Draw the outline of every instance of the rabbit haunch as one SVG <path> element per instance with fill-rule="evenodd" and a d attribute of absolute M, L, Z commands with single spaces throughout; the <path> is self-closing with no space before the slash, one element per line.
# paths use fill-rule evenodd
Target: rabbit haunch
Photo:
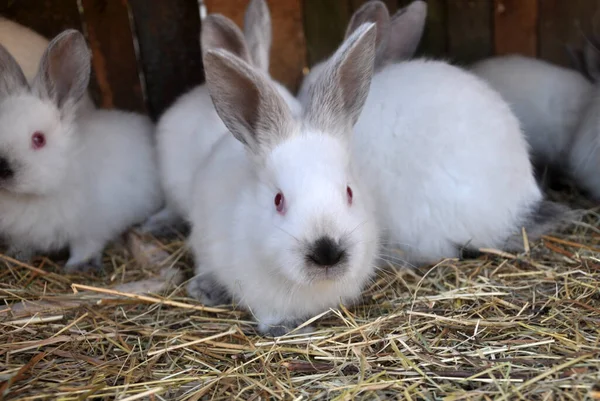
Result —
<path fill-rule="evenodd" d="M 548 167 L 574 179 L 577 185 L 596 199 L 600 199 L 600 124 L 598 120 L 600 109 L 599 83 L 600 73 L 600 51 L 594 43 L 587 41 L 584 48 L 580 72 L 554 65 L 544 61 L 517 55 L 496 57 L 481 61 L 472 66 L 472 71 L 485 80 L 503 96 L 519 119 L 531 148 L 534 161 L 539 170 Z M 583 72 L 594 82 L 590 82 L 581 72 Z"/>
<path fill-rule="evenodd" d="M 371 24 L 356 31 L 336 53 L 323 76 L 317 81 L 305 114 L 301 119 L 296 118 L 271 81 L 247 62 L 224 50 L 209 50 L 204 59 L 208 86 L 217 111 L 232 135 L 222 136 L 195 178 L 190 244 L 196 259 L 196 276 L 187 289 L 208 304 L 223 302 L 232 297 L 252 312 L 258 321 L 260 331 L 274 335 L 284 333 L 307 318 L 345 301 L 355 300 L 373 272 L 377 246 L 377 232 L 369 194 L 357 177 L 349 150 L 352 128 L 362 108 L 372 72 L 375 34 Z"/>
<path fill-rule="evenodd" d="M 9 253 L 26 260 L 37 252 L 49 252 L 68 247 L 71 251 L 66 270 L 89 267 L 96 264 L 106 243 L 116 238 L 131 225 L 141 222 L 161 204 L 161 191 L 158 182 L 152 138 L 153 126 L 147 117 L 124 112 L 95 110 L 77 118 L 76 104 L 86 91 L 90 72 L 90 54 L 82 34 L 70 29 L 53 39 L 41 59 L 39 71 L 30 86 L 20 67 L 4 47 L 0 46 L 0 124 L 3 128 L 0 137 L 0 235 L 9 247 Z"/>

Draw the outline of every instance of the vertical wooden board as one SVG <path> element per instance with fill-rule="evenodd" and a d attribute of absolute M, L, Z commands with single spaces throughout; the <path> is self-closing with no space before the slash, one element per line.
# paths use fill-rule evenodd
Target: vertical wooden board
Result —
<path fill-rule="evenodd" d="M 145 106 L 135 50 L 133 42 L 133 33 L 130 26 L 129 11 L 125 0 L 81 0 L 85 24 L 89 43 L 93 53 L 92 59 L 100 96 L 100 105 L 105 108 L 114 108 L 144 112 Z"/>
<path fill-rule="evenodd" d="M 464 65 L 489 56 L 493 54 L 493 29 L 492 25 L 493 17 L 493 5 L 492 0 L 446 0 L 447 13 L 448 47 L 448 52 L 450 57 L 453 62 Z"/>
<path fill-rule="evenodd" d="M 447 17 L 446 0 L 427 0 L 427 16 L 426 23 L 422 38 L 415 56 L 422 56 L 438 58 L 443 58 L 447 56 L 448 39 L 447 30 Z M 414 0 L 400 0 L 399 7 L 405 7 Z"/>
<path fill-rule="evenodd" d="M 494 39 L 495 53 L 499 55 L 517 53 L 533 57 L 537 55 L 538 6 L 538 0 L 494 0 Z"/>
<path fill-rule="evenodd" d="M 147 105 L 150 115 L 156 119 L 180 95 L 203 81 L 203 74 L 202 61 L 199 38 L 200 32 L 200 20 L 198 0 L 177 0 L 163 1 L 129 0 L 130 9 L 133 16 L 135 31 L 138 42 L 146 89 Z"/>
<path fill-rule="evenodd" d="M 561 65 L 571 66 L 570 60 L 566 49 L 566 45 L 580 44 L 582 40 L 582 31 L 588 34 L 590 33 L 592 20 L 594 13 L 600 10 L 600 0 L 539 0 L 539 13 L 540 17 L 539 32 L 539 55 L 542 58 Z"/>
<path fill-rule="evenodd" d="M 49 40 L 61 32 L 66 29 L 76 29 L 82 32 L 82 24 L 78 6 L 77 0 L 19 0 L 17 1 L 4 1 L 0 2 L 0 14 L 8 18 L 32 29 L 48 39 Z M 95 103 L 99 103 L 100 98 L 94 69 L 92 69 L 90 84 L 90 94 Z"/>
<path fill-rule="evenodd" d="M 295 92 L 302 77 L 302 71 L 306 63 L 306 46 L 304 36 L 302 13 L 302 0 L 269 0 L 268 5 L 270 10 L 272 23 L 272 42 L 270 58 L 270 73 L 272 77 L 282 83 L 293 92 Z M 233 20 L 242 30 L 245 11 L 250 0 L 231 0 L 227 1 L 217 0 L 204 0 L 208 13 L 220 13 Z"/>
<path fill-rule="evenodd" d="M 303 0 L 304 8 L 304 28 L 306 41 L 308 64 L 311 66 L 331 55 L 337 48 L 343 40 L 347 24 L 351 15 L 351 11 L 349 2 L 342 0 Z"/>

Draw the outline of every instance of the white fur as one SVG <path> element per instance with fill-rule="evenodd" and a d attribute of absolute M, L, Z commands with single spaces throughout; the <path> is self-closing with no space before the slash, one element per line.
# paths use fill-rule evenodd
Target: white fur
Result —
<path fill-rule="evenodd" d="M 472 68 L 473 72 L 488 82 L 509 104 L 512 110 L 520 121 L 536 161 L 542 164 L 562 165 L 568 152 L 571 141 L 593 92 L 593 85 L 578 72 L 540 60 L 515 55 L 491 58 L 475 64 Z"/>
<path fill-rule="evenodd" d="M 160 177 L 166 198 L 166 207 L 151 218 L 142 226 L 142 231 L 159 233 L 166 226 L 175 224 L 181 220 L 189 221 L 191 196 L 190 191 L 195 173 L 204 161 L 216 142 L 227 133 L 227 129 L 216 112 L 206 86 L 200 85 L 182 96 L 166 111 L 157 124 L 157 142 Z M 248 53 L 261 62 L 260 67 L 264 67 L 270 47 L 270 43 L 260 43 L 261 40 L 270 40 L 270 33 L 261 37 L 260 32 L 266 28 L 270 29 L 270 18 L 259 20 L 257 7 L 263 10 L 266 6 L 262 0 L 254 0 L 250 5 L 251 17 L 247 22 L 256 26 L 246 27 L 250 34 L 254 53 L 267 52 L 267 55 Z M 299 115 L 301 111 L 300 104 L 284 86 L 272 80 L 266 71 L 262 72 L 275 84 L 279 93 L 284 99 L 295 115 Z M 223 23 L 227 24 L 229 29 L 237 33 L 237 28 L 233 22 L 222 18 Z M 208 43 L 203 39 L 203 45 L 205 52 L 213 43 Z M 245 39 L 240 35 L 240 47 L 246 47 Z"/>
<path fill-rule="evenodd" d="M 4 46 L 15 59 L 22 69 L 28 81 L 31 83 L 37 72 L 41 58 L 49 43 L 48 40 L 36 32 L 7 18 L 0 16 L 0 44 Z M 79 110 L 82 113 L 95 109 L 95 106 L 87 91 L 79 103 Z"/>
<path fill-rule="evenodd" d="M 384 241 L 403 250 L 405 260 L 412 263 L 434 262 L 446 257 L 456 257 L 461 246 L 502 248 L 509 236 L 519 231 L 529 213 L 541 201 L 542 196 L 534 179 L 526 144 L 516 119 L 500 96 L 473 75 L 442 62 L 416 60 L 388 66 L 374 77 L 364 110 L 355 128 L 354 150 L 361 178 L 378 201 L 377 207 L 380 223 L 384 225 Z"/>
<path fill-rule="evenodd" d="M 20 193 L 9 187 L 0 191 L 0 232 L 13 249 L 23 254 L 54 251 L 69 247 L 72 255 L 67 264 L 73 266 L 87 262 L 99 255 L 107 243 L 114 239 L 132 225 L 142 221 L 159 207 L 162 201 L 156 168 L 152 139 L 153 126 L 147 117 L 124 112 L 99 110 L 90 113 L 82 120 L 72 124 L 61 122 L 57 111 L 33 98 L 27 99 L 30 103 L 28 108 L 17 109 L 26 99 L 7 99 L 0 104 L 0 119 L 3 125 L 7 117 L 16 123 L 15 130 L 4 130 L 0 142 L 2 148 L 9 146 L 15 151 L 14 160 L 34 164 L 34 159 L 45 157 L 42 152 L 53 153 L 35 169 L 46 166 L 48 177 L 40 177 L 41 174 L 23 178 L 42 184 L 40 193 Z M 29 133 L 38 130 L 46 132 L 47 146 L 35 152 L 27 148 Z M 17 182 L 17 191 L 29 188 L 29 182 Z M 57 163 L 61 163 L 60 169 L 53 170 Z M 38 117 L 31 119 L 32 109 Z M 52 185 L 44 185 L 44 181 L 50 181 Z"/>
<path fill-rule="evenodd" d="M 373 257 L 377 246 L 375 226 L 368 193 L 364 190 L 353 171 L 345 168 L 349 162 L 343 143 L 315 132 L 303 132 L 274 150 L 265 163 L 264 169 L 258 169 L 240 143 L 230 136 L 223 137 L 195 181 L 193 219 L 195 223 L 190 242 L 198 261 L 197 273 L 209 272 L 215 275 L 237 302 L 251 311 L 259 323 L 262 331 L 289 319 L 309 317 L 339 303 L 355 299 L 373 271 Z M 336 236 L 349 235 L 354 246 L 352 260 L 347 274 L 336 280 L 313 281 L 303 273 L 304 255 L 301 243 L 315 239 L 325 233 Z M 273 198 L 281 188 L 291 207 L 284 219 L 275 212 Z M 352 208 L 347 208 L 345 193 L 346 182 L 352 182 L 355 201 Z M 329 228 L 325 232 L 321 225 Z"/>
<path fill-rule="evenodd" d="M 189 243 L 195 254 L 197 275 L 187 289 L 205 302 L 214 300 L 210 293 L 219 285 L 259 321 L 259 331 L 279 334 L 272 326 L 281 325 L 288 330 L 315 314 L 356 298 L 373 271 L 378 242 L 376 224 L 370 194 L 360 180 L 349 152 L 351 132 L 365 100 L 372 71 L 375 37 L 374 24 L 359 28 L 338 51 L 328 71 L 332 78 L 323 77 L 316 86 L 310 106 L 301 120 L 295 117 L 277 89 L 264 75 L 227 51 L 210 51 L 205 58 L 207 81 L 217 111 L 233 135 L 222 136 L 195 175 L 191 219 L 193 223 Z M 312 258 L 314 246 L 323 238 L 330 238 L 344 249 L 346 257 L 328 267 L 316 265 Z M 274 201 L 280 192 L 285 199 L 284 212 L 278 211 Z M 353 190 L 353 199 L 348 198 L 347 186 Z"/>
<path fill-rule="evenodd" d="M 0 67 L 4 73 L 0 77 L 0 159 L 2 166 L 0 178 L 0 237 L 9 245 L 9 253 L 22 259 L 27 259 L 35 253 L 57 251 L 68 247 L 70 251 L 67 271 L 96 265 L 106 244 L 131 226 L 144 220 L 162 204 L 162 193 L 159 183 L 153 139 L 153 125 L 147 116 L 115 111 L 91 110 L 83 115 L 77 113 L 75 102 L 86 90 L 90 72 L 89 55 L 83 36 L 74 30 L 68 30 L 59 35 L 50 43 L 31 87 L 14 59 L 4 48 L 0 46 Z M 42 134 L 46 142 L 41 146 L 32 139 Z"/>

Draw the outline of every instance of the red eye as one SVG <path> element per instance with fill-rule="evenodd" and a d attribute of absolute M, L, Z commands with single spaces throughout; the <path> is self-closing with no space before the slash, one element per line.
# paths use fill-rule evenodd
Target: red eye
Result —
<path fill-rule="evenodd" d="M 45 146 L 46 142 L 45 136 L 43 133 L 39 132 L 35 132 L 32 136 L 31 140 L 33 149 L 39 149 Z"/>
<path fill-rule="evenodd" d="M 274 203 L 276 207 L 277 212 L 279 213 L 283 213 L 284 209 L 284 205 L 285 201 L 283 194 L 280 192 L 275 196 L 274 201 Z"/>
<path fill-rule="evenodd" d="M 348 204 L 352 204 L 353 194 L 352 190 L 348 185 L 347 188 L 347 194 Z"/>

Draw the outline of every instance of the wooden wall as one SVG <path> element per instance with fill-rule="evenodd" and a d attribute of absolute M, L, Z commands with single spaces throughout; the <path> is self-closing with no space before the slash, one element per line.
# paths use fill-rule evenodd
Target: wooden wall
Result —
<path fill-rule="evenodd" d="M 49 38 L 66 28 L 80 29 L 86 33 L 93 55 L 92 93 L 99 106 L 146 112 L 156 118 L 181 93 L 202 82 L 203 74 L 199 42 L 200 22 L 198 0 L 0 0 L 0 14 L 32 28 Z M 581 43 L 583 32 L 590 32 L 592 18 L 600 9 L 600 0 L 428 0 L 428 23 L 418 54 L 447 60 L 462 65 L 496 54 L 518 53 L 541 58 L 563 65 L 570 65 L 565 45 Z M 307 67 L 331 54 L 341 42 L 349 17 L 366 0 L 267 0 L 272 14 L 273 34 L 271 74 L 293 91 L 297 88 Z M 228 16 L 241 25 L 247 0 L 203 0 L 209 13 L 215 12 Z M 384 0 L 392 13 L 411 0 Z"/>

